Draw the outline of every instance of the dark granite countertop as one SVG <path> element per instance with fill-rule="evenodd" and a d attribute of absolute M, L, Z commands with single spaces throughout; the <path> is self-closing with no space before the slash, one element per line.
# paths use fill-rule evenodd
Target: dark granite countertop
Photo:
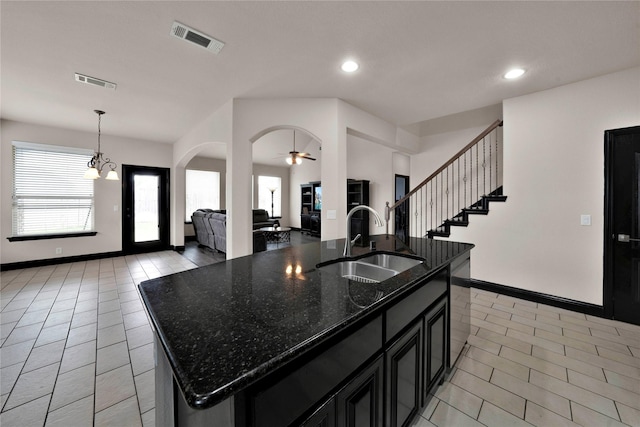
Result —
<path fill-rule="evenodd" d="M 344 240 L 333 240 L 264 252 L 142 282 L 139 286 L 143 299 L 178 383 L 189 405 L 195 408 L 208 408 L 241 390 L 357 321 L 377 313 L 419 280 L 437 271 L 474 246 L 469 244 L 428 239 L 412 238 L 407 246 L 390 235 L 370 236 L 377 243 L 377 250 L 419 256 L 425 262 L 379 284 L 356 283 L 316 269 L 316 264 L 341 257 Z M 352 251 L 353 257 L 369 252 L 369 244 L 366 240 L 361 247 L 355 246 Z"/>

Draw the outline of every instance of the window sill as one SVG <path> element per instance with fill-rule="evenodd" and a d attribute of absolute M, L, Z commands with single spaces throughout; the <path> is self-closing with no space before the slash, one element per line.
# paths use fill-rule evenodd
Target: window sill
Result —
<path fill-rule="evenodd" d="M 36 235 L 20 236 L 10 237 L 6 238 L 11 242 L 19 241 L 40 240 L 51 239 L 66 238 L 77 237 L 94 236 L 98 234 L 95 230 L 90 232 L 82 232 L 74 233 L 56 234 Z"/>

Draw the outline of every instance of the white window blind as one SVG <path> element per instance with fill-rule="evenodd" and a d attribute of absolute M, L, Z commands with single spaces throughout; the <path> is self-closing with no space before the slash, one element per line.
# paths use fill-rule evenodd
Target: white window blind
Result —
<path fill-rule="evenodd" d="M 194 211 L 201 208 L 207 208 L 216 210 L 220 208 L 220 172 L 198 170 L 186 169 L 185 185 L 186 205 L 185 218 L 189 221 Z"/>
<path fill-rule="evenodd" d="M 38 235 L 65 234 L 94 231 L 94 181 L 82 177 L 93 154 L 92 150 L 13 141 L 13 172 L 14 176 L 12 214 L 12 233 L 14 237 Z"/>
<path fill-rule="evenodd" d="M 265 176 L 258 176 L 258 209 L 265 209 L 271 217 L 281 217 L 281 197 L 282 193 L 281 182 L 281 177 Z M 271 189 L 274 189 L 273 196 L 273 212 L 272 209 L 272 194 Z"/>

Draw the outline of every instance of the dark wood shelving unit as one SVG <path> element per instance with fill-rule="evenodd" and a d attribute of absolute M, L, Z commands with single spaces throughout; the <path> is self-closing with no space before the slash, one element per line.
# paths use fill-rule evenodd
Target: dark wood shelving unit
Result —
<path fill-rule="evenodd" d="M 301 207 L 300 211 L 301 219 L 301 232 L 311 235 L 320 236 L 321 230 L 321 182 L 318 181 L 300 185 L 301 197 Z M 347 213 L 354 207 L 360 205 L 369 205 L 369 180 L 357 180 L 349 179 L 347 182 Z M 361 234 L 363 241 L 369 238 L 369 212 L 364 209 L 355 213 L 351 219 L 351 234 L 350 238 L 353 239 L 357 234 Z"/>
<path fill-rule="evenodd" d="M 321 208 L 317 202 L 317 193 L 318 189 L 321 189 L 321 182 L 317 181 L 306 184 L 301 184 L 301 214 L 301 232 L 316 236 L 320 236 L 321 230 Z"/>
<path fill-rule="evenodd" d="M 369 180 L 350 180 L 347 181 L 347 212 L 359 205 L 369 205 Z M 369 235 L 369 211 L 365 210 L 359 210 L 351 217 L 351 234 L 348 238 L 353 239 L 357 234 L 361 234 L 363 240 L 368 239 Z"/>

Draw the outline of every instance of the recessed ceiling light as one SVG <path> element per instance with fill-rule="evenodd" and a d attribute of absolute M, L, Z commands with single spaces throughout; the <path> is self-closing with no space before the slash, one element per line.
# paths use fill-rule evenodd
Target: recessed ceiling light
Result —
<path fill-rule="evenodd" d="M 521 76 L 525 73 L 525 70 L 520 68 L 514 68 L 505 73 L 503 77 L 506 79 L 515 79 Z"/>
<path fill-rule="evenodd" d="M 346 61 L 342 64 L 341 69 L 346 72 L 355 72 L 359 67 L 359 66 L 356 62 L 349 60 L 347 61 Z"/>

